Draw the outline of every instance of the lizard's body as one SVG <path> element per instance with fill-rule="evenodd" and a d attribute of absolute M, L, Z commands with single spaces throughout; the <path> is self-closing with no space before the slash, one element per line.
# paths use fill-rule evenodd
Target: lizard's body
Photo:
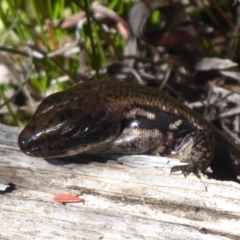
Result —
<path fill-rule="evenodd" d="M 43 101 L 26 127 L 19 136 L 19 145 L 22 151 L 30 155 L 42 157 L 62 157 L 84 153 L 90 154 L 101 153 L 136 154 L 148 154 L 177 157 L 189 164 L 182 166 L 173 167 L 172 171 L 182 170 L 185 175 L 192 172 L 198 175 L 199 171 L 203 172 L 219 154 L 223 150 L 227 156 L 236 176 L 240 176 L 240 148 L 223 133 L 196 113 L 173 98 L 155 89 L 126 82 L 105 81 L 95 82 L 90 81 L 73 87 L 65 91 L 51 95 Z"/>

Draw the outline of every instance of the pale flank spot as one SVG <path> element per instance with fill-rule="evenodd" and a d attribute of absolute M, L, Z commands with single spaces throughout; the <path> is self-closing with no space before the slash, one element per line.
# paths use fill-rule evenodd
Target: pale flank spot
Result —
<path fill-rule="evenodd" d="M 152 112 L 146 111 L 143 109 L 139 108 L 135 108 L 131 110 L 130 110 L 126 117 L 129 118 L 133 118 L 137 116 L 135 115 L 143 116 L 147 118 L 147 119 L 151 119 L 152 120 L 156 119 L 156 114 Z"/>
<path fill-rule="evenodd" d="M 175 122 L 170 124 L 169 127 L 170 130 L 174 130 L 179 128 L 178 127 L 182 124 L 182 120 L 181 119 L 176 121 Z"/>

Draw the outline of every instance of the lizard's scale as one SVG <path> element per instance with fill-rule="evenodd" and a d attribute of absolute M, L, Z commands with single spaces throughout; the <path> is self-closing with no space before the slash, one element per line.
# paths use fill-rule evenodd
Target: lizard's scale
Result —
<path fill-rule="evenodd" d="M 29 155 L 41 157 L 63 157 L 83 153 L 93 154 L 98 153 L 141 154 L 153 154 L 177 157 L 189 165 L 172 167 L 172 171 L 182 170 L 185 175 L 193 171 L 197 176 L 199 171 L 203 172 L 211 164 L 212 160 L 217 161 L 214 157 L 222 150 L 226 151 L 231 165 L 236 176 L 240 176 L 240 147 L 219 130 L 196 113 L 173 98 L 155 89 L 126 82 L 105 81 L 95 82 L 90 81 L 73 87 L 63 92 L 56 93 L 46 98 L 40 105 L 31 120 L 19 136 L 19 145 L 22 151 Z"/>

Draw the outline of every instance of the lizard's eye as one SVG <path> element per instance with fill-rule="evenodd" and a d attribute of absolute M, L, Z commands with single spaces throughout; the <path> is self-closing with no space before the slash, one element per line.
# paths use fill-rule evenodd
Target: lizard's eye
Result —
<path fill-rule="evenodd" d="M 88 134 L 89 128 L 87 127 L 83 127 L 85 128 L 78 127 L 80 128 L 75 128 L 75 131 L 73 128 L 72 132 L 73 132 L 71 137 L 75 138 L 79 138 L 83 137 L 87 132 Z"/>
<path fill-rule="evenodd" d="M 75 135 L 77 131 L 78 133 L 80 130 L 75 124 L 71 124 L 69 125 L 64 126 L 61 130 L 61 133 L 59 134 L 64 135 Z"/>
<path fill-rule="evenodd" d="M 82 135 L 88 132 L 90 130 L 88 129 L 90 128 L 86 127 L 82 129 L 81 133 Z"/>
<path fill-rule="evenodd" d="M 87 127 L 81 128 L 81 127 L 76 125 L 76 124 L 65 125 L 61 130 L 61 133 L 59 133 L 63 136 L 65 136 L 73 138 L 80 137 L 85 134 L 89 131 L 89 128 Z"/>

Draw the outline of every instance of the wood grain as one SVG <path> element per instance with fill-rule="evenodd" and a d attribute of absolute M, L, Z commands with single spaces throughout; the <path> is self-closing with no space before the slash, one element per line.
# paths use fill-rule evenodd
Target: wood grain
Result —
<path fill-rule="evenodd" d="M 240 239 L 240 184 L 229 181 L 219 181 L 202 176 L 201 180 L 192 175 L 185 178 L 181 175 L 169 175 L 171 166 L 179 164 L 178 160 L 174 160 L 160 157 L 144 156 L 128 156 L 120 157 L 116 162 L 115 157 L 102 158 L 78 156 L 74 158 L 61 160 L 51 160 L 47 161 L 41 158 L 28 157 L 19 151 L 17 144 L 18 128 L 8 127 L 0 124 L 0 183 L 12 185 L 8 192 L 1 192 L 0 199 L 0 239 L 185 239 Z M 71 203 L 64 205 L 53 201 L 54 196 L 59 193 L 80 195 L 80 197 L 85 199 L 85 203 Z"/>

